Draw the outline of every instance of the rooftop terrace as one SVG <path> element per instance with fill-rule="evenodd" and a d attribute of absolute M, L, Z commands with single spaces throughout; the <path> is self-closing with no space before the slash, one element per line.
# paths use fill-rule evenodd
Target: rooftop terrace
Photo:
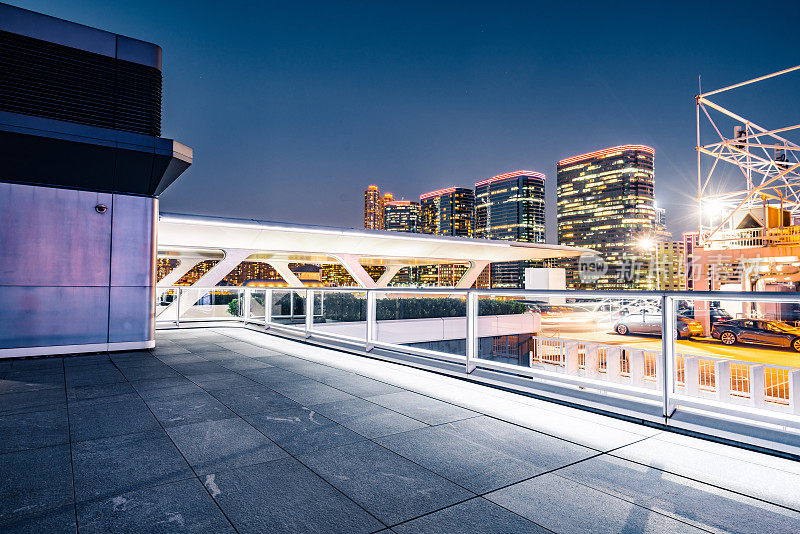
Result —
<path fill-rule="evenodd" d="M 365 358 L 241 328 L 160 330 L 153 351 L 90 356 L 0 361 L 0 532 L 76 532 L 119 532 L 171 531 L 246 532 L 700 532 L 800 532 L 800 463 L 663 431 L 392 363 Z"/>

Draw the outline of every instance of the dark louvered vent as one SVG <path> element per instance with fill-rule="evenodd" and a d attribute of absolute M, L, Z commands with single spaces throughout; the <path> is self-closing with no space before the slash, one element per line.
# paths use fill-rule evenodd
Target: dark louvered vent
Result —
<path fill-rule="evenodd" d="M 160 137 L 162 78 L 159 69 L 6 32 L 0 30 L 0 110 L 49 118 Z"/>

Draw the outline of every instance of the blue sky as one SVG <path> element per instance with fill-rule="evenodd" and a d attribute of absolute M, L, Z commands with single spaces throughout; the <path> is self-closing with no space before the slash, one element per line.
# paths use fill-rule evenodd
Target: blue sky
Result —
<path fill-rule="evenodd" d="M 417 199 L 420 193 L 450 185 L 471 186 L 479 179 L 515 169 L 537 170 L 548 175 L 549 237 L 555 237 L 555 165 L 561 158 L 617 144 L 642 143 L 656 148 L 656 198 L 668 211 L 669 228 L 676 234 L 692 227 L 696 186 L 694 97 L 701 74 L 705 90 L 723 86 L 800 63 L 800 34 L 791 22 L 800 19 L 800 2 L 545 2 L 202 2 L 12 0 L 11 4 L 157 43 L 164 49 L 164 134 L 195 149 L 195 165 L 161 196 L 162 210 L 354 227 L 362 225 L 362 189 L 374 182 L 398 197 Z M 724 103 L 750 114 L 766 127 L 799 123 L 800 73 L 790 78 L 742 92 Z"/>

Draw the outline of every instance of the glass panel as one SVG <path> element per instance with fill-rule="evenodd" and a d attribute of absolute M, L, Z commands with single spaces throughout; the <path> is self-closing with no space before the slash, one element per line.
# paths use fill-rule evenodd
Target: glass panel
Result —
<path fill-rule="evenodd" d="M 700 399 L 706 399 L 733 405 L 753 407 L 778 412 L 793 413 L 790 403 L 791 377 L 800 370 L 800 330 L 797 326 L 800 315 L 799 304 L 750 300 L 718 299 L 705 298 L 679 301 L 676 307 L 679 339 L 675 341 L 676 367 L 675 394 Z"/>
<path fill-rule="evenodd" d="M 466 293 L 416 293 L 410 291 L 399 293 L 378 293 L 376 300 L 377 323 L 376 328 L 376 341 L 417 349 L 465 357 L 466 353 Z"/>
<path fill-rule="evenodd" d="M 265 318 L 265 304 L 266 290 L 251 290 L 250 302 L 249 319 L 255 322 L 263 322 Z"/>
<path fill-rule="evenodd" d="M 362 291 L 331 290 L 315 291 L 314 331 L 325 334 L 345 337 L 364 341 L 366 337 L 366 293 Z"/>
<path fill-rule="evenodd" d="M 275 323 L 304 329 L 305 321 L 305 290 L 288 290 L 273 290 L 272 314 L 271 321 Z"/>
<path fill-rule="evenodd" d="M 156 288 L 155 318 L 156 322 L 175 322 L 177 317 L 177 304 L 170 308 L 170 306 L 177 298 L 178 290 L 173 288 L 169 289 Z"/>
<path fill-rule="evenodd" d="M 187 288 L 181 290 L 181 308 L 183 312 L 181 316 L 181 321 L 241 319 L 243 310 L 241 303 L 242 290 L 238 288 L 219 288 L 203 289 Z"/>

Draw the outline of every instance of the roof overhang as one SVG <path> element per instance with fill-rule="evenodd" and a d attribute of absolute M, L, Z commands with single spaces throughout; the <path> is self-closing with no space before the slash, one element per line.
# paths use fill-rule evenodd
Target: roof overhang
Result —
<path fill-rule="evenodd" d="M 163 213 L 159 217 L 158 232 L 158 256 L 171 258 L 220 259 L 227 248 L 253 251 L 246 261 L 287 261 L 301 263 L 339 263 L 338 257 L 342 255 L 358 256 L 361 264 L 368 265 L 426 265 L 480 261 L 497 262 L 573 257 L 592 251 L 581 248 L 546 244 L 462 238 L 382 231 L 362 230 L 282 223 L 248 219 L 237 219 Z"/>

